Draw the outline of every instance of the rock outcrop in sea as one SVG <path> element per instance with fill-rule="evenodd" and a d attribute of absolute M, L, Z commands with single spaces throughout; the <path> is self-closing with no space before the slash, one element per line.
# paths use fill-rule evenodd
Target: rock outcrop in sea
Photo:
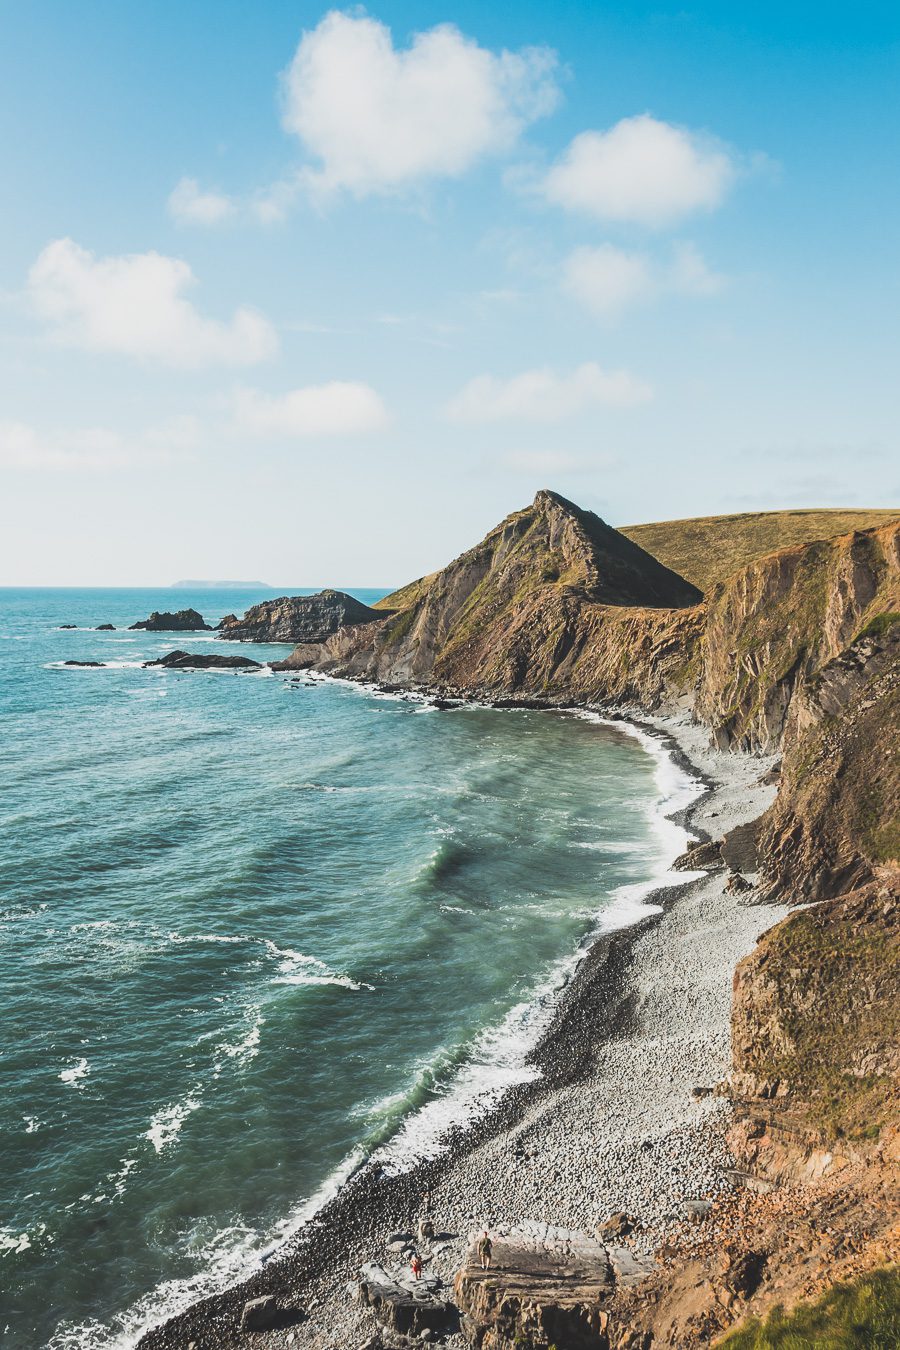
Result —
<path fill-rule="evenodd" d="M 344 592 L 327 589 L 319 593 L 307 596 L 284 596 L 252 606 L 242 618 L 228 614 L 217 626 L 222 639 L 254 642 L 320 644 L 348 625 L 363 625 L 384 619 L 384 612 L 372 609 Z"/>
<path fill-rule="evenodd" d="M 130 631 L 139 630 L 154 632 L 199 631 L 211 631 L 211 625 L 207 624 L 200 613 L 194 609 L 190 608 L 175 612 L 165 612 L 153 611 L 148 619 L 130 625 Z"/>
<path fill-rule="evenodd" d="M 179 670 L 255 670 L 262 669 L 262 664 L 244 656 L 226 656 L 218 654 L 193 654 L 180 650 L 175 650 L 159 658 L 144 663 L 144 668 L 157 667 Z"/>

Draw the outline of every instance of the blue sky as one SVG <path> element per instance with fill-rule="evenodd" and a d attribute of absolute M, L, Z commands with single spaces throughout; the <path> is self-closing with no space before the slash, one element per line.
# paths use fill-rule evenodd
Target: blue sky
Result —
<path fill-rule="evenodd" d="M 889 5 L 394 4 L 337 11 L 302 3 L 32 3 L 4 6 L 0 58 L 0 241 L 0 584 L 156 584 L 187 576 L 260 576 L 277 585 L 394 585 L 442 564 L 548 485 L 618 523 L 783 506 L 900 505 L 897 360 L 900 287 L 900 14 Z"/>

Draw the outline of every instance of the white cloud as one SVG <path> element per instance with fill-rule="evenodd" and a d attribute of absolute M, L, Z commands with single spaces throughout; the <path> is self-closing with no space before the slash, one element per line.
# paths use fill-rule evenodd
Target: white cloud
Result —
<path fill-rule="evenodd" d="M 481 47 L 449 23 L 415 35 L 408 49 L 395 49 L 389 28 L 375 19 L 332 12 L 303 37 L 284 77 L 284 128 L 297 136 L 320 167 L 310 173 L 310 182 L 321 190 L 346 189 L 359 196 L 395 190 L 425 178 L 460 175 L 482 156 L 510 149 L 526 125 L 549 112 L 557 102 L 556 55 L 544 47 L 497 54 Z"/>
<path fill-rule="evenodd" d="M 191 450 L 198 442 L 199 427 L 194 417 L 180 417 L 149 430 L 127 437 L 111 428 L 95 427 L 43 433 L 30 424 L 12 420 L 0 421 L 0 465 L 7 469 L 30 471 L 103 472 L 169 462 Z"/>
<path fill-rule="evenodd" d="M 196 282 L 186 262 L 154 252 L 97 258 L 68 238 L 55 241 L 44 249 L 29 271 L 28 290 L 37 313 L 54 326 L 54 335 L 61 343 L 94 351 L 115 352 L 180 367 L 197 367 L 218 364 L 237 366 L 257 363 L 274 354 L 278 344 L 274 328 L 260 313 L 246 306 L 239 307 L 228 322 L 203 317 L 182 294 Z"/>
<path fill-rule="evenodd" d="M 255 436 L 295 438 L 358 434 L 380 430 L 388 424 L 388 414 L 380 395 L 365 383 L 333 381 L 322 385 L 299 388 L 282 395 L 271 395 L 254 389 L 240 389 L 235 395 L 235 419 L 239 429 Z"/>
<path fill-rule="evenodd" d="M 183 177 L 170 194 L 167 205 L 170 214 L 178 223 L 209 226 L 218 224 L 235 213 L 235 204 L 232 199 L 221 193 L 210 191 L 201 191 L 195 179 Z"/>
<path fill-rule="evenodd" d="M 556 422 L 595 407 L 625 408 L 645 402 L 652 398 L 652 389 L 648 384 L 624 370 L 605 371 L 594 362 L 587 362 L 568 374 L 561 375 L 547 368 L 525 372 L 506 380 L 489 375 L 482 375 L 471 380 L 448 405 L 447 413 L 451 420 L 462 422 L 494 422 L 519 419 L 541 422 Z"/>
<path fill-rule="evenodd" d="M 562 264 L 562 287 L 568 294 L 600 317 L 614 319 L 630 306 L 650 301 L 666 294 L 707 297 L 721 292 L 727 279 L 711 270 L 696 247 L 690 242 L 674 244 L 670 260 L 658 260 L 643 252 L 630 252 L 609 244 L 575 249 Z"/>
<path fill-rule="evenodd" d="M 736 176 L 736 165 L 729 150 L 713 138 L 675 126 L 645 114 L 622 120 L 606 132 L 588 131 L 577 135 L 543 181 L 542 192 L 552 203 L 605 220 L 656 227 L 669 225 L 696 211 L 718 207 Z"/>

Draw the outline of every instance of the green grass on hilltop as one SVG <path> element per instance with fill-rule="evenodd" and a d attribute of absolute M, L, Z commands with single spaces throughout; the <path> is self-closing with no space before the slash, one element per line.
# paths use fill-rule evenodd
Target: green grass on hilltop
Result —
<path fill-rule="evenodd" d="M 720 1350 L 896 1350 L 900 1343 L 900 1268 L 888 1267 L 874 1272 L 851 1283 L 837 1285 L 815 1301 L 802 1304 L 786 1315 L 781 1308 L 775 1308 L 763 1322 L 752 1318 L 716 1343 Z"/>
<path fill-rule="evenodd" d="M 830 538 L 855 530 L 869 528 L 900 518 L 900 508 L 880 510 L 811 509 L 735 514 L 619 527 L 620 531 L 684 578 L 706 591 L 755 559 L 784 547 Z"/>
<path fill-rule="evenodd" d="M 379 600 L 371 607 L 380 610 L 401 610 L 413 605 L 428 588 L 428 587 L 438 573 L 434 573 L 411 582 Z"/>

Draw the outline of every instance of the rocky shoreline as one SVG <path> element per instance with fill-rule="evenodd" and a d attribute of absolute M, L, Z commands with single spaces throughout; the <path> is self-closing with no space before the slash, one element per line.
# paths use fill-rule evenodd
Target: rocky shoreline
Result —
<path fill-rule="evenodd" d="M 498 1232 L 520 1223 L 549 1223 L 590 1232 L 613 1211 L 626 1211 L 639 1221 L 630 1242 L 636 1254 L 652 1252 L 684 1215 L 684 1205 L 729 1190 L 731 1161 L 725 1141 L 731 1107 L 713 1090 L 729 1069 L 731 986 L 734 968 L 763 932 L 788 912 L 727 886 L 727 872 L 693 873 L 647 897 L 653 906 L 632 925 L 596 938 L 558 1000 L 551 1024 L 530 1055 L 537 1078 L 511 1088 L 485 1116 L 449 1135 L 443 1153 L 397 1175 L 373 1162 L 363 1165 L 307 1225 L 247 1280 L 194 1305 L 141 1338 L 141 1350 L 199 1350 L 248 1344 L 239 1322 L 246 1301 L 269 1294 L 283 1310 L 279 1325 L 253 1334 L 253 1345 L 338 1350 L 365 1345 L 377 1328 L 371 1311 L 354 1297 L 360 1265 L 375 1260 L 398 1274 L 406 1260 L 389 1247 L 393 1235 L 416 1230 L 426 1192 L 438 1236 L 423 1248 L 427 1271 L 449 1287 L 463 1260 L 471 1232 L 486 1223 Z M 699 837 L 719 836 L 758 817 L 774 797 L 770 759 L 710 749 L 708 729 L 694 723 L 687 710 L 661 717 L 634 711 L 633 724 L 664 739 L 675 762 L 703 784 L 705 791 L 677 818 Z M 466 1342 L 452 1330 L 441 1341 L 455 1350 Z"/>

